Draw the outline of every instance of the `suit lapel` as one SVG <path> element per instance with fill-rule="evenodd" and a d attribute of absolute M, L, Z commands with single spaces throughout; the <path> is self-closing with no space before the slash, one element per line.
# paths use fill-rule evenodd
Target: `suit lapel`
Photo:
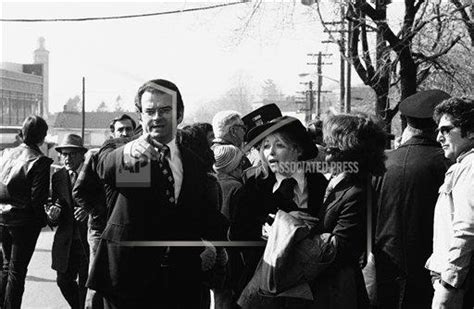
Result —
<path fill-rule="evenodd" d="M 347 177 L 346 177 L 338 183 L 335 187 L 330 193 L 328 197 L 324 202 L 323 204 L 323 208 L 326 212 L 333 207 L 338 204 L 338 203 L 342 198 L 344 195 L 351 187 L 350 183 L 347 181 Z"/>
<path fill-rule="evenodd" d="M 189 186 L 190 188 L 190 180 L 196 178 L 191 176 L 193 173 L 193 164 L 192 166 L 191 161 L 189 158 L 189 154 L 185 148 L 181 147 L 178 146 L 180 152 L 183 169 L 183 176 L 181 188 L 178 198 L 177 203 L 177 205 L 181 204 L 185 196 L 187 196 L 188 192 L 187 193 Z"/>

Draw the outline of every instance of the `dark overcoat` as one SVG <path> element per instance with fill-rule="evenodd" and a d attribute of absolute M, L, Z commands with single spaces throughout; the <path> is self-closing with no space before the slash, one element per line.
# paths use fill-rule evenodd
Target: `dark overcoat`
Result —
<path fill-rule="evenodd" d="M 54 238 L 52 249 L 52 268 L 57 271 L 62 272 L 67 272 L 69 257 L 74 234 L 74 225 L 77 225 L 81 242 L 85 257 L 89 257 L 89 248 L 87 240 L 87 225 L 86 221 L 82 222 L 75 221 L 74 216 L 74 211 L 75 203 L 72 197 L 72 187 L 70 177 L 66 168 L 62 168 L 53 174 L 52 179 L 52 201 L 58 201 L 61 207 L 61 211 L 58 219 L 54 223 L 57 227 Z"/>
<path fill-rule="evenodd" d="M 429 272 L 423 267 L 432 251 L 433 227 L 433 216 L 439 188 L 443 182 L 449 163 L 444 157 L 443 152 L 438 143 L 431 139 L 415 136 L 395 150 L 388 152 L 386 164 L 387 170 L 383 178 L 381 178 L 377 186 L 378 200 L 377 204 L 378 210 L 376 227 L 375 252 L 378 292 L 379 300 L 385 308 L 430 308 L 433 290 L 431 285 Z"/>
<path fill-rule="evenodd" d="M 367 181 L 350 173 L 338 183 L 330 192 L 319 211 L 317 217 L 321 220 L 312 233 L 330 233 L 335 247 L 336 256 L 332 264 L 315 279 L 310 285 L 315 299 L 309 308 L 341 309 L 352 308 L 368 308 L 368 298 L 362 273 L 360 260 L 366 248 Z"/>
<path fill-rule="evenodd" d="M 166 247 L 145 247 L 124 245 L 123 241 L 198 241 L 202 238 L 210 240 L 223 240 L 225 236 L 225 219 L 220 213 L 206 190 L 206 172 L 204 167 L 199 164 L 199 159 L 185 148 L 179 147 L 183 166 L 183 180 L 181 190 L 176 205 L 172 206 L 167 202 L 164 186 L 165 179 L 159 171 L 156 160 L 149 164 L 151 176 L 149 184 L 141 187 L 119 186 L 116 179 L 119 174 L 123 160 L 123 147 L 115 148 L 115 144 L 109 143 L 100 151 L 97 169 L 97 173 L 104 182 L 110 185 L 117 195 L 104 231 L 94 260 L 87 285 L 94 290 L 100 291 L 103 295 L 127 300 L 131 303 L 138 303 L 152 300 L 157 307 L 162 305 L 161 300 L 168 295 L 163 295 L 163 285 L 170 281 L 164 277 L 169 275 L 174 284 L 178 281 L 183 291 L 183 299 L 192 304 L 199 295 L 201 290 L 195 290 L 201 281 L 201 264 L 200 257 L 201 247 L 172 247 L 168 254 L 167 263 L 173 271 L 165 273 L 161 265 L 164 261 Z"/>

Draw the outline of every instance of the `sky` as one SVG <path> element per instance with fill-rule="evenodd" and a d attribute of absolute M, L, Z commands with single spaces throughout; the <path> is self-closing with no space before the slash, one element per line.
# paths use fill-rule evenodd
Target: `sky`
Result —
<path fill-rule="evenodd" d="M 320 51 L 334 54 L 327 59 L 334 64 L 323 67 L 323 74 L 333 79 L 339 79 L 339 56 L 335 44 L 324 44 L 320 41 L 327 39 L 313 7 L 304 6 L 300 2 L 286 1 L 264 1 L 249 22 L 255 3 L 251 2 L 213 9 L 141 18 L 102 21 L 23 23 L 1 22 L 2 50 L 1 61 L 21 63 L 33 63 L 33 50 L 38 47 L 38 38 L 44 36 L 46 49 L 50 51 L 50 75 L 49 108 L 51 112 L 61 111 L 66 101 L 70 98 L 81 94 L 82 77 L 86 78 L 86 110 L 95 110 L 102 100 L 112 106 L 119 94 L 127 108 L 131 109 L 136 89 L 147 80 L 157 78 L 166 78 L 176 83 L 182 92 L 187 112 L 206 107 L 205 103 L 221 96 L 240 79 L 257 94 L 265 79 L 273 79 L 286 95 L 295 95 L 297 91 L 302 89 L 300 73 L 314 73 L 316 68 L 306 63 L 316 61 L 306 54 Z M 2 0 L 1 18 L 65 18 L 128 15 L 193 8 L 232 2 L 207 2 L 155 1 L 135 3 L 110 1 L 106 2 L 25 2 Z M 331 89 L 338 85 L 327 78 L 323 85 Z M 334 17 L 328 13 L 326 18 L 330 21 Z M 354 83 L 361 82 L 354 76 Z"/>

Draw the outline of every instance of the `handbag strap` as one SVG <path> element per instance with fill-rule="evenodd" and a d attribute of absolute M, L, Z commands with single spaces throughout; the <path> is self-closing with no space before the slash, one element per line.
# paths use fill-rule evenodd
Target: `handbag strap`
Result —
<path fill-rule="evenodd" d="M 366 247 L 367 253 L 367 259 L 372 251 L 373 244 L 372 235 L 372 227 L 373 229 L 372 220 L 372 213 L 373 209 L 372 200 L 372 178 L 370 174 L 369 174 L 367 178 L 367 249 Z"/>

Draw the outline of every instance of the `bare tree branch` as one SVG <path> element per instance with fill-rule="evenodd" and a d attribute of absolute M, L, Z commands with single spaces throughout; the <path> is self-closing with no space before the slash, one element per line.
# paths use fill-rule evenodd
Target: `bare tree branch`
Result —
<path fill-rule="evenodd" d="M 459 11 L 461 15 L 463 21 L 466 26 L 467 29 L 471 39 L 471 46 L 474 46 L 474 22 L 469 16 L 466 9 L 467 9 L 468 5 L 464 5 L 458 0 L 451 0 L 451 3 L 453 3 Z M 473 16 L 474 5 L 471 2 L 471 16 Z"/>
<path fill-rule="evenodd" d="M 404 47 L 401 41 L 394 33 L 387 23 L 373 7 L 364 0 L 356 0 L 355 7 L 361 11 L 364 15 L 368 16 L 376 23 L 378 27 L 378 31 L 382 31 L 381 32 L 385 40 L 389 43 L 393 50 L 397 53 L 401 53 Z"/>
<path fill-rule="evenodd" d="M 369 78 L 372 78 L 375 74 L 375 70 L 373 65 L 372 64 L 372 58 L 371 60 L 368 44 L 367 35 L 366 24 L 364 16 L 362 12 L 360 12 L 361 20 L 361 38 L 363 57 L 364 62 L 366 65 L 367 71 Z"/>

